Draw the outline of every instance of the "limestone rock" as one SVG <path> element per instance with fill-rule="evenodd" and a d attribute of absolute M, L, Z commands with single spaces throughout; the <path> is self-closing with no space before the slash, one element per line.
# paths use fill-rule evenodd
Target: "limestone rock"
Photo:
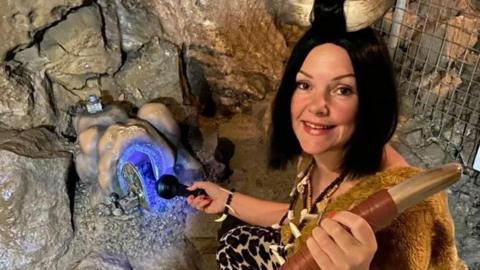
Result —
<path fill-rule="evenodd" d="M 57 155 L 61 156 L 69 151 L 70 145 L 66 142 L 60 139 L 51 131 L 45 128 L 38 128 L 24 131 L 17 131 L 13 130 L 1 131 L 0 142 L 1 149 L 32 157 L 38 157 L 36 156 L 47 157 L 51 155 L 55 157 Z"/>
<path fill-rule="evenodd" d="M 468 0 L 469 4 L 470 7 L 475 11 L 479 13 L 480 13 L 480 0 Z"/>
<path fill-rule="evenodd" d="M 198 250 L 202 258 L 199 263 L 201 264 L 200 269 L 204 270 L 215 269 L 219 269 L 215 258 L 218 244 L 218 232 L 220 228 L 221 224 L 213 221 L 216 217 L 205 214 L 201 212 L 197 212 L 188 216 L 186 222 L 187 226 L 185 232 L 185 234 L 192 243 L 196 250 Z"/>
<path fill-rule="evenodd" d="M 204 166 L 206 175 L 206 179 L 217 180 L 217 181 L 226 178 L 227 168 L 223 162 L 217 160 L 218 156 L 217 153 L 219 142 L 218 134 L 217 130 L 218 126 L 209 122 L 204 118 L 199 118 L 199 127 L 192 128 L 187 131 L 187 136 L 190 147 L 195 154 L 195 155 Z"/>
<path fill-rule="evenodd" d="M 108 40 L 104 40 L 102 33 L 103 22 L 100 12 L 96 5 L 92 5 L 80 9 L 68 15 L 64 21 L 47 30 L 40 45 L 40 55 L 47 58 L 49 62 L 46 66 L 46 72 L 53 80 L 68 89 L 80 89 L 84 87 L 88 79 L 96 77 L 100 74 L 112 74 L 117 71 L 121 64 L 121 59 L 120 48 L 117 46 L 109 47 Z"/>
<path fill-rule="evenodd" d="M 220 97 L 229 95 L 234 101 L 233 107 L 249 101 L 263 99 L 266 93 L 274 89 L 283 69 L 283 61 L 286 57 L 287 51 L 285 40 L 274 24 L 265 1 L 248 0 L 236 1 L 201 1 L 189 0 L 180 2 L 171 0 L 161 1 L 150 0 L 159 18 L 164 31 L 165 38 L 177 44 L 186 44 L 186 55 L 196 59 L 201 63 L 206 78 L 213 90 L 217 102 L 221 103 Z"/>
<path fill-rule="evenodd" d="M 0 133 L 0 227 L 2 232 L 0 236 L 0 269 L 10 270 L 21 269 L 58 269 L 56 264 L 59 259 L 66 251 L 72 236 L 69 202 L 67 195 L 66 184 L 71 158 L 69 154 L 64 151 L 64 147 L 52 133 L 45 129 L 36 129 L 22 132 L 11 131 Z"/>
<path fill-rule="evenodd" d="M 149 101 L 162 97 L 169 98 L 179 104 L 183 104 L 183 98 L 180 74 L 180 62 L 178 49 L 175 45 L 165 41 L 162 41 L 156 38 L 142 48 L 137 52 L 131 53 L 120 71 L 114 77 L 116 83 L 112 89 L 104 89 L 112 92 L 117 97 L 123 94 L 126 99 L 138 106 L 142 105 Z"/>
<path fill-rule="evenodd" d="M 132 269 L 145 270 L 171 270 L 169 269 L 182 270 L 197 269 L 194 264 L 188 263 L 184 256 L 188 256 L 191 254 L 185 254 L 179 253 L 174 250 L 170 250 L 170 252 L 164 252 L 160 253 L 154 258 L 128 258 L 123 255 L 107 254 L 101 253 L 97 254 L 93 253 L 88 256 L 79 263 L 73 270 L 128 270 Z M 169 264 L 165 263 L 169 261 Z"/>
<path fill-rule="evenodd" d="M 234 168 L 233 173 L 229 178 L 230 186 L 241 192 L 263 199 L 283 202 L 287 202 L 288 194 L 292 187 L 292 182 L 295 176 L 295 165 L 291 164 L 284 170 L 273 170 L 268 167 L 268 143 L 267 134 L 260 128 L 263 124 L 265 112 L 265 108 L 254 108 L 250 114 L 240 114 L 236 115 L 230 120 L 220 124 L 218 133 L 220 138 L 228 138 L 235 146 L 235 152 L 230 161 L 231 168 Z"/>
<path fill-rule="evenodd" d="M 117 256 L 109 254 L 90 254 L 80 262 L 73 270 L 129 270 L 133 268 L 129 263 L 127 258 L 123 256 Z"/>
<path fill-rule="evenodd" d="M 462 16 L 458 16 L 449 20 L 446 34 L 448 42 L 445 49 L 446 53 L 451 60 L 462 61 L 464 58 L 465 50 L 469 49 L 474 47 L 478 40 L 479 31 L 480 25 L 480 18 Z M 472 58 L 470 65 L 476 64 Z M 468 59 L 465 57 L 466 61 Z"/>
<path fill-rule="evenodd" d="M 431 0 L 427 1 L 409 1 L 411 2 L 408 6 L 408 12 L 413 13 L 418 13 L 422 18 L 426 18 L 431 22 L 447 20 L 457 15 L 458 11 L 458 7 L 461 6 L 462 0 Z"/>
<path fill-rule="evenodd" d="M 27 46 L 32 42 L 36 33 L 47 27 L 60 19 L 72 8 L 80 5 L 85 1 L 79 0 L 52 0 L 48 1 L 26 0 L 21 1 L 13 0 L 2 1 L 2 7 L 0 10 L 0 31 L 3 37 L 8 37 L 3 39 L 0 45 L 0 60 L 4 60 L 10 54 L 14 54 L 17 50 Z"/>
<path fill-rule="evenodd" d="M 184 199 L 175 198 L 165 203 L 165 211 L 160 214 L 146 211 L 136 211 L 131 214 L 116 217 L 99 214 L 99 205 L 92 207 L 88 201 L 91 194 L 85 194 L 85 188 L 82 184 L 76 192 L 76 201 L 74 213 L 75 236 L 68 251 L 59 264 L 65 269 L 71 269 L 75 267 L 77 262 L 98 253 L 111 255 L 117 258 L 117 262 L 126 263 L 122 258 L 128 258 L 128 264 L 134 269 L 199 269 L 195 266 L 199 254 L 192 248 L 192 244 L 185 238 L 184 233 L 186 216 L 189 211 Z"/>
<path fill-rule="evenodd" d="M 478 30 L 480 26 L 480 20 L 474 17 L 461 15 L 454 17 L 440 24 L 429 22 L 423 31 L 423 26 L 417 26 L 412 36 L 412 41 L 409 46 L 407 54 L 411 62 L 415 62 L 415 69 L 430 73 L 433 69 L 438 70 L 446 69 L 447 63 L 450 61 L 464 62 L 473 67 L 477 59 L 477 55 L 474 53 L 473 49 L 478 40 Z M 407 15 L 406 20 L 410 19 L 411 15 Z M 406 23 L 416 23 L 412 18 L 412 21 Z"/>
<path fill-rule="evenodd" d="M 128 53 L 136 51 L 151 40 L 154 36 L 161 36 L 163 31 L 159 19 L 147 1 L 127 0 L 116 0 L 112 1 L 106 0 L 99 1 L 102 6 L 107 4 L 111 7 L 115 9 L 116 17 L 118 18 L 122 50 Z M 107 34 L 111 31 L 107 28 Z"/>
<path fill-rule="evenodd" d="M 0 65 L 0 90 L 1 94 L 0 103 L 0 128 L 9 129 L 26 129 L 43 125 L 53 125 L 55 120 L 54 111 L 50 102 L 49 92 L 50 88 L 49 82 L 40 76 L 20 70 L 16 70 L 13 72 L 8 72 Z"/>
<path fill-rule="evenodd" d="M 106 8 L 102 9 L 105 19 L 103 23 L 99 8 L 94 4 L 79 9 L 70 13 L 65 19 L 56 25 L 46 30 L 41 42 L 16 53 L 13 63 L 19 63 L 23 69 L 29 73 L 41 78 L 48 77 L 49 88 L 47 96 L 54 104 L 56 127 L 59 132 L 68 136 L 75 136 L 71 123 L 75 111 L 74 107 L 79 101 L 84 100 L 90 95 L 101 95 L 97 77 L 115 73 L 121 65 L 120 40 L 117 23 Z M 40 108 L 50 107 L 39 103 L 43 100 L 34 98 L 32 104 Z M 102 31 L 104 29 L 117 29 L 117 31 L 108 31 L 104 37 Z"/>
<path fill-rule="evenodd" d="M 17 82 L 9 79 L 6 74 L 4 70 L 2 70 L 0 81 L 0 87 L 2 90 L 2 98 L 0 101 L 0 110 L 1 122 L 3 126 L 11 127 L 16 125 L 16 123 L 21 122 L 22 126 L 26 124 L 24 121 L 19 121 L 19 120 L 28 119 L 26 123 L 31 122 L 31 117 L 29 114 L 31 107 L 32 90 L 25 86 L 20 84 Z"/>
<path fill-rule="evenodd" d="M 442 44 L 446 34 L 446 27 L 444 24 L 437 26 L 434 24 L 430 24 L 426 26 L 425 34 L 419 29 L 413 34 L 412 39 L 407 51 L 407 59 L 415 64 L 415 69 L 422 71 L 427 74 L 434 70 L 436 65 L 438 65 L 437 71 L 438 70 L 446 69 L 448 58 L 442 52 Z"/>
<path fill-rule="evenodd" d="M 458 72 L 456 69 L 451 69 L 445 74 L 431 90 L 431 92 L 439 96 L 440 97 L 445 98 L 458 88 L 462 82 L 462 79 L 459 77 Z"/>
<path fill-rule="evenodd" d="M 216 106 L 213 100 L 211 88 L 206 78 L 202 67 L 202 63 L 194 58 L 186 57 L 185 62 L 185 67 L 186 77 L 190 86 L 190 93 L 195 97 L 199 104 L 198 113 L 204 116 L 210 117 L 215 115 L 216 111 Z"/>
<path fill-rule="evenodd" d="M 133 269 L 150 270 L 168 270 L 172 269 L 179 270 L 185 270 L 198 269 L 199 260 L 199 256 L 197 252 L 193 248 L 192 244 L 188 242 L 179 241 L 179 243 L 175 246 L 171 248 L 167 248 L 163 250 L 158 252 L 153 256 L 146 257 L 144 256 L 137 256 L 130 259 Z"/>
<path fill-rule="evenodd" d="M 399 41 L 405 43 L 412 38 L 412 34 L 416 31 L 413 30 L 421 26 L 422 25 L 416 26 L 420 19 L 415 13 L 405 12 L 401 22 L 402 26 L 398 35 Z M 381 26 L 383 32 L 388 33 L 391 31 L 393 22 L 393 14 L 395 13 L 391 10 L 386 13 L 383 19 Z"/>
<path fill-rule="evenodd" d="M 422 143 L 422 130 L 420 129 L 414 131 L 409 133 L 405 136 L 405 141 L 409 144 L 407 145 L 416 146 Z"/>
<path fill-rule="evenodd" d="M 71 124 L 74 108 L 79 101 L 84 100 L 90 95 L 101 96 L 97 78 L 117 71 L 121 64 L 120 41 L 118 26 L 114 15 L 108 8 L 102 8 L 103 18 L 98 7 L 94 4 L 79 9 L 70 13 L 65 19 L 54 26 L 46 30 L 41 42 L 16 53 L 14 61 L 20 64 L 22 68 L 38 77 L 48 77 L 47 83 L 51 81 L 48 95 L 55 107 L 57 129 L 63 134 L 70 136 L 75 136 Z M 109 29 L 104 36 L 102 30 Z M 37 104 L 40 108 L 47 107 Z M 35 106 L 39 99 L 35 99 Z"/>
<path fill-rule="evenodd" d="M 106 42 L 106 46 L 107 50 L 115 53 L 119 53 L 122 49 L 122 34 L 119 29 L 121 29 L 119 16 L 117 12 L 117 7 L 114 1 L 106 0 L 99 0 L 95 2 L 98 4 L 102 17 L 103 23 L 102 32 L 104 35 L 104 42 Z M 122 60 L 117 58 L 114 62 L 115 64 L 120 64 L 116 62 Z M 116 65 L 115 68 L 120 67 Z M 118 55 L 115 56 L 118 57 Z"/>

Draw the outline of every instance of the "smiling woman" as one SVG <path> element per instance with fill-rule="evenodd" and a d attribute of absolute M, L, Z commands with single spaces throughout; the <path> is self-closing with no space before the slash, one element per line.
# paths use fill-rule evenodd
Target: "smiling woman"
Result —
<path fill-rule="evenodd" d="M 291 108 L 292 127 L 303 151 L 311 155 L 327 155 L 332 151 L 342 151 L 345 145 L 353 133 L 355 125 L 355 120 L 358 104 L 358 98 L 353 68 L 347 53 L 342 47 L 328 43 L 316 47 L 309 53 L 296 77 L 295 90 L 292 97 Z"/>
<path fill-rule="evenodd" d="M 397 94 L 391 62 L 385 47 L 375 34 L 372 29 L 368 28 L 355 32 L 336 33 L 322 33 L 322 29 L 311 27 L 296 45 L 288 62 L 274 103 L 270 160 L 270 165 L 274 168 L 281 168 L 303 152 L 292 126 L 293 103 L 300 88 L 311 87 L 318 88 L 315 92 L 330 90 L 331 96 L 336 93 L 336 104 L 345 104 L 346 100 L 353 101 L 355 98 L 359 105 L 351 106 L 350 110 L 355 109 L 354 114 L 356 127 L 351 134 L 351 138 L 345 146 L 344 160 L 341 165 L 342 169 L 345 173 L 360 176 L 378 171 L 383 154 L 384 146 L 390 139 L 396 127 L 398 114 Z M 346 99 L 339 99 L 350 91 L 353 95 Z M 351 74 L 355 76 L 345 76 Z"/>
<path fill-rule="evenodd" d="M 376 234 L 364 219 L 348 210 L 378 191 L 392 186 L 419 173 L 420 169 L 410 166 L 388 143 L 396 129 L 398 113 L 397 95 L 392 66 L 386 47 L 370 27 L 347 33 L 342 0 L 317 0 L 314 5 L 314 22 L 296 45 L 288 61 L 273 105 L 270 153 L 270 166 L 278 169 L 295 160 L 299 160 L 298 174 L 287 204 L 260 200 L 237 192 L 227 192 L 215 184 L 208 182 L 195 182 L 190 189 L 203 188 L 209 196 L 188 197 L 189 205 L 207 213 L 227 213 L 249 224 L 232 229 L 221 238 L 217 258 L 221 269 L 277 269 L 305 244 L 319 269 L 462 269 L 463 265 L 457 256 L 454 242 L 452 222 L 444 193 L 440 193 L 411 208 L 394 220 L 391 225 Z"/>

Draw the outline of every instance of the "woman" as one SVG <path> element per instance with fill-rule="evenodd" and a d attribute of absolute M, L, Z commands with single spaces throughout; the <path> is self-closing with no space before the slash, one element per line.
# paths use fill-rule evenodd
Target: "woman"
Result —
<path fill-rule="evenodd" d="M 315 19 L 312 26 L 297 43 L 287 64 L 274 104 L 272 123 L 270 165 L 274 168 L 284 167 L 286 163 L 300 157 L 298 178 L 290 196 L 289 204 L 261 200 L 236 192 L 231 194 L 217 185 L 209 182 L 196 182 L 189 189 L 204 188 L 209 196 L 189 197 L 188 201 L 191 206 L 207 213 L 219 213 L 226 212 L 254 226 L 243 226 L 232 230 L 223 237 L 217 257 L 221 269 L 275 269 L 301 245 L 306 244 L 318 265 L 322 269 L 461 269 L 462 264 L 457 258 L 453 235 L 453 227 L 446 203 L 445 194 L 438 194 L 407 211 L 394 221 L 392 225 L 376 234 L 362 218 L 346 211 L 380 189 L 391 186 L 417 173 L 418 169 L 409 166 L 405 160 L 387 144 L 394 132 L 397 124 L 398 111 L 396 91 L 391 63 L 385 47 L 370 28 L 347 33 L 343 11 L 343 1 L 328 3 L 315 1 Z M 276 230 L 281 225 L 281 234 Z"/>

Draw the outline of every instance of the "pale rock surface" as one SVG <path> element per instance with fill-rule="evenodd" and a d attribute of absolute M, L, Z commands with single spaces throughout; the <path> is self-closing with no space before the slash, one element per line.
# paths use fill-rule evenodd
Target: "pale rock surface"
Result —
<path fill-rule="evenodd" d="M 108 0 L 100 0 L 99 2 L 101 6 L 106 6 L 108 13 L 118 20 L 119 25 L 119 29 L 110 28 L 106 28 L 106 35 L 113 34 L 114 36 L 118 32 L 121 39 L 121 47 L 124 52 L 134 52 L 141 48 L 145 44 L 149 42 L 153 37 L 162 35 L 163 31 L 162 26 L 158 17 L 155 12 L 149 4 L 149 1 L 125 0 L 116 0 L 112 1 Z"/>
<path fill-rule="evenodd" d="M 116 82 L 112 88 L 104 90 L 111 91 L 115 96 L 124 95 L 126 99 L 133 103 L 139 107 L 147 102 L 161 97 L 173 100 L 179 104 L 183 103 L 181 80 L 179 72 L 180 66 L 179 50 L 174 44 L 156 38 L 146 44 L 137 52 L 130 54 L 122 68 L 114 77 Z"/>
<path fill-rule="evenodd" d="M 1 95 L 0 102 L 0 128 L 7 129 L 25 129 L 37 126 L 46 125 L 53 125 L 55 120 L 54 110 L 50 100 L 49 91 L 51 87 L 47 80 L 42 79 L 41 77 L 21 69 L 11 72 L 7 72 L 3 66 L 0 66 L 0 91 Z"/>
<path fill-rule="evenodd" d="M 2 62 L 5 58 L 19 49 L 27 46 L 34 40 L 34 36 L 40 31 L 46 28 L 58 20 L 67 13 L 70 9 L 80 5 L 85 1 L 79 0 L 53 0 L 49 1 L 27 0 L 17 1 L 19 0 L 6 0 L 2 2 L 2 7 L 0 10 L 0 32 L 4 38 L 0 44 L 0 59 Z"/>
<path fill-rule="evenodd" d="M 45 67 L 47 73 L 52 80 L 70 90 L 84 88 L 88 79 L 96 77 L 100 74 L 112 74 L 116 72 L 121 64 L 121 59 L 120 48 L 117 46 L 109 47 L 109 41 L 104 39 L 102 30 L 103 26 L 102 18 L 99 8 L 95 5 L 91 5 L 80 9 L 68 15 L 65 20 L 47 30 L 40 45 L 40 55 L 48 59 L 49 63 Z"/>
<path fill-rule="evenodd" d="M 96 254 L 92 253 L 87 256 L 83 259 L 81 261 L 73 270 L 129 270 L 133 268 L 128 261 L 126 257 L 111 255 L 112 254 Z"/>
<path fill-rule="evenodd" d="M 217 102 L 227 106 L 241 108 L 243 103 L 264 98 L 267 92 L 273 91 L 281 75 L 282 69 L 282 62 L 286 57 L 287 52 L 286 41 L 275 25 L 265 1 L 248 0 L 244 1 L 196 1 L 192 0 L 182 1 L 180 5 L 177 1 L 148 0 L 160 18 L 165 38 L 177 44 L 185 44 L 187 57 L 195 58 L 201 63 L 206 78 L 214 91 Z"/>
<path fill-rule="evenodd" d="M 62 143 L 53 133 L 45 129 L 35 129 L 22 132 L 10 131 L 0 132 L 0 269 L 10 270 L 57 269 L 57 263 L 59 259 L 67 250 L 73 234 L 66 184 L 71 163 L 71 155 L 66 152 Z"/>

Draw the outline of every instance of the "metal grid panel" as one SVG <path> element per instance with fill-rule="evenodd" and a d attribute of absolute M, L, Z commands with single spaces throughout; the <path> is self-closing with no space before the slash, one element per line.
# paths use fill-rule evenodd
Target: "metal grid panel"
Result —
<path fill-rule="evenodd" d="M 467 2 L 463 1 L 441 0 L 398 0 L 396 8 L 392 9 L 382 20 L 375 25 L 376 29 L 386 38 L 398 77 L 398 84 L 403 100 L 408 102 L 412 108 L 410 117 L 414 117 L 429 124 L 431 137 L 426 140 L 438 142 L 453 158 L 463 163 L 468 172 L 479 175 L 472 170 L 475 156 L 480 144 L 480 47 L 479 35 L 480 23 L 479 13 L 470 8 L 465 8 Z M 463 7 L 458 2 L 464 3 Z"/>

